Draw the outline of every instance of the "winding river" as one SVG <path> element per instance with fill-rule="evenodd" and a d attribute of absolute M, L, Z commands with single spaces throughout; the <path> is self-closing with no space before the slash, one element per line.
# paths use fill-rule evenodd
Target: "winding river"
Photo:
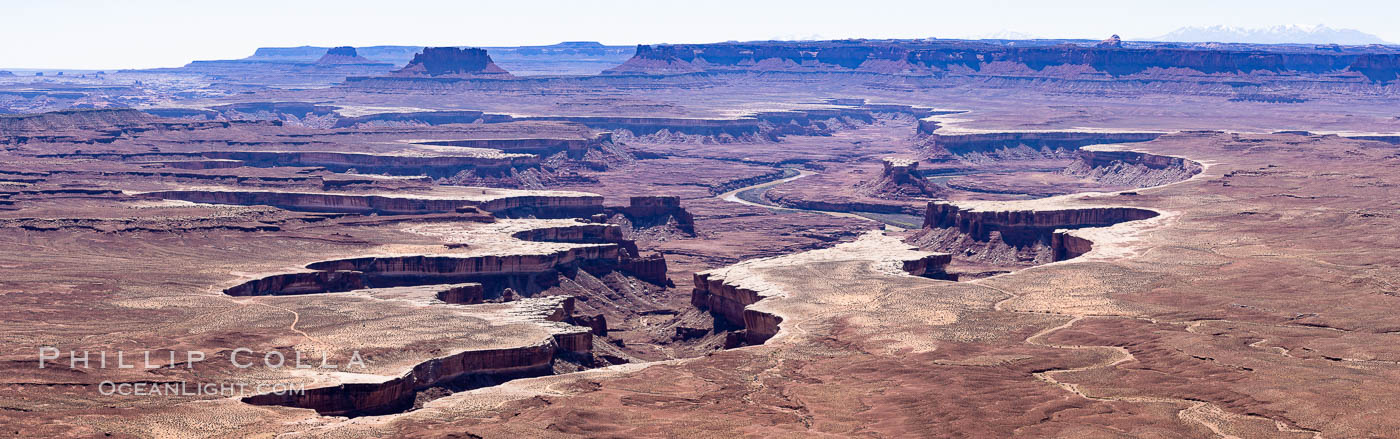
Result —
<path fill-rule="evenodd" d="M 888 230 L 899 231 L 921 227 L 923 218 L 914 215 L 881 213 L 856 211 L 847 212 L 794 208 L 775 205 L 763 197 L 766 191 L 777 186 L 819 173 L 806 170 L 797 170 L 797 175 L 772 181 L 739 188 L 716 196 L 721 200 L 779 211 L 797 211 L 824 214 L 839 217 L 864 219 L 883 223 Z"/>

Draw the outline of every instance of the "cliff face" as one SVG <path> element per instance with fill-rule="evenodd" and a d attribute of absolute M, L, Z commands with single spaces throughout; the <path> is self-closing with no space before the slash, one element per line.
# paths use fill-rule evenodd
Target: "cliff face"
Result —
<path fill-rule="evenodd" d="M 469 168 L 479 175 L 494 176 L 508 175 L 512 169 L 521 169 L 540 166 L 540 157 L 504 156 L 404 155 L 332 152 L 320 151 L 298 152 L 264 151 L 210 151 L 200 153 L 204 158 L 239 161 L 242 166 L 265 167 L 306 166 L 322 167 L 334 172 L 344 172 L 350 169 L 366 174 L 411 175 L 425 175 L 436 178 L 450 176 Z"/>
<path fill-rule="evenodd" d="M 968 157 L 987 157 L 1004 159 L 1028 156 L 1032 158 L 1073 158 L 1072 151 L 1088 145 L 1114 143 L 1129 143 L 1150 141 L 1160 137 L 1164 133 L 1146 132 L 1098 132 L 1042 131 L 977 133 L 961 134 L 941 134 L 934 132 L 939 126 L 935 123 L 920 123 L 919 130 L 922 146 L 931 159 L 943 160 Z"/>
<path fill-rule="evenodd" d="M 479 208 L 497 215 L 536 215 L 542 217 L 574 217 L 590 215 L 602 211 L 601 196 L 572 196 L 530 195 L 508 196 L 486 200 L 463 198 L 394 196 L 346 193 L 325 193 L 217 190 L 178 190 L 144 193 L 142 197 L 149 198 L 182 200 L 202 203 L 244 205 L 265 205 L 299 211 L 398 214 L 444 213 L 471 207 Z"/>
<path fill-rule="evenodd" d="M 581 160 L 590 149 L 598 148 L 603 144 L 612 142 L 610 133 L 602 133 L 591 138 L 568 139 L 560 138 L 529 138 L 507 139 L 476 139 L 425 141 L 419 143 L 425 145 L 448 146 L 495 149 L 508 153 L 532 154 L 543 157 L 548 157 L 562 152 L 572 159 Z"/>
<path fill-rule="evenodd" d="M 354 271 L 320 271 L 317 272 L 280 274 L 249 281 L 234 287 L 224 290 L 224 293 L 233 296 L 277 295 L 311 294 L 316 293 L 349 291 L 366 287 L 366 278 L 363 273 Z"/>
<path fill-rule="evenodd" d="M 495 64 L 484 49 L 474 48 L 463 49 L 452 47 L 427 47 L 413 58 L 405 67 L 392 73 L 395 76 L 427 76 L 431 77 L 476 76 L 489 76 L 510 77 L 509 73 Z"/>
<path fill-rule="evenodd" d="M 761 344 L 776 334 L 780 329 L 781 317 L 747 309 L 747 306 L 758 302 L 762 298 L 757 291 L 728 284 L 720 277 L 714 277 L 708 272 L 694 273 L 694 289 L 692 293 L 691 303 L 698 308 L 708 311 L 729 324 L 743 329 L 745 342 L 749 344 Z"/>
<path fill-rule="evenodd" d="M 365 273 L 371 282 L 387 285 L 406 285 L 432 283 L 475 282 L 498 284 L 505 280 L 505 286 L 526 293 L 540 290 L 539 281 L 549 281 L 549 275 L 565 270 L 584 268 L 615 268 L 623 257 L 622 248 L 616 245 L 597 245 L 582 247 L 575 247 L 549 254 L 468 256 L 399 256 L 356 258 L 319 262 L 308 265 L 309 269 L 327 271 L 356 271 Z"/>
<path fill-rule="evenodd" d="M 1114 77 L 1147 73 L 1164 69 L 1187 69 L 1204 74 L 1248 75 L 1257 72 L 1321 75 L 1354 75 L 1357 80 L 1379 82 L 1395 80 L 1400 69 L 1400 55 L 1387 48 L 1356 50 L 1342 53 L 1285 46 L 1260 45 L 1244 47 L 1220 48 L 1138 44 L 1127 46 L 1120 40 L 1110 39 L 1098 44 L 1008 45 L 971 41 L 933 41 L 911 40 L 732 43 L 693 45 L 639 45 L 633 58 L 604 74 L 658 74 L 727 71 L 773 71 L 860 72 L 925 75 L 941 72 L 985 73 L 1006 70 L 1005 65 L 1016 65 L 1035 74 L 1055 75 L 1045 69 L 1057 66 L 1083 66 Z"/>
<path fill-rule="evenodd" d="M 1062 232 L 1068 229 L 1109 226 L 1123 222 L 1141 220 L 1156 217 L 1158 213 L 1150 210 L 1126 207 L 1093 207 L 1047 210 L 984 210 L 960 207 L 947 202 L 929 202 L 922 230 L 910 238 L 910 242 L 923 248 L 951 252 L 979 262 L 1000 265 L 1034 265 L 1067 259 L 1084 254 L 1092 248 L 1092 243 L 1085 239 Z"/>
<path fill-rule="evenodd" d="M 418 364 L 402 375 L 379 382 L 343 383 L 335 386 L 308 388 L 302 393 L 293 392 L 261 394 L 243 398 L 244 402 L 257 405 L 278 405 L 313 409 L 323 416 L 360 416 L 393 413 L 411 409 L 419 392 L 435 387 L 456 385 L 470 387 L 471 383 L 498 382 L 516 378 L 548 375 L 553 373 L 554 358 L 564 353 L 589 353 L 592 347 L 592 334 L 589 328 L 569 325 L 563 322 L 572 314 L 573 301 L 571 297 L 557 296 L 520 300 L 509 313 L 524 321 L 537 323 L 549 328 L 550 337 L 536 344 L 510 348 L 469 350 L 428 360 Z"/>
<path fill-rule="evenodd" d="M 461 111 L 438 111 L 395 113 L 380 113 L 361 116 L 340 118 L 332 126 L 336 128 L 352 127 L 363 124 L 421 124 L 432 125 L 473 123 L 484 120 L 488 115 L 480 111 L 463 110 Z"/>
<path fill-rule="evenodd" d="M 1186 180 L 1202 171 L 1202 167 L 1198 162 L 1175 157 L 1129 151 L 1101 151 L 1079 150 L 1075 160 L 1062 172 L 1067 175 L 1092 178 L 1106 184 L 1131 187 L 1151 187 Z"/>
<path fill-rule="evenodd" d="M 144 125 L 157 121 L 152 115 L 134 109 L 106 109 L 92 110 L 84 109 L 82 110 L 67 110 L 34 114 L 0 116 L 0 135 L 10 135 L 24 133 L 78 129 L 106 129 Z"/>
<path fill-rule="evenodd" d="M 628 206 L 610 207 L 605 210 L 605 214 L 623 214 L 634 227 L 647 227 L 674 223 L 677 229 L 684 233 L 694 236 L 695 232 L 695 224 L 693 215 L 681 206 L 679 196 L 635 196 L 630 198 Z"/>
<path fill-rule="evenodd" d="M 978 239 L 985 239 L 991 231 L 1003 231 L 1003 237 L 1022 236 L 1034 239 L 1049 238 L 1049 230 L 1107 226 L 1123 222 L 1151 218 L 1157 216 L 1156 212 L 1150 210 L 1124 207 L 1095 207 L 1048 210 L 979 210 L 964 208 L 945 202 L 929 202 L 923 226 L 927 228 L 955 228 Z"/>
<path fill-rule="evenodd" d="M 446 289 L 437 293 L 436 295 L 438 299 L 444 302 L 454 304 L 478 304 L 484 302 L 484 290 L 483 285 L 476 283 L 472 283 Z"/>
<path fill-rule="evenodd" d="M 555 344 L 549 343 L 521 349 L 473 350 L 423 363 L 404 376 L 381 383 L 347 383 L 331 387 L 309 388 L 302 393 L 288 392 L 281 394 L 268 393 L 244 398 L 243 402 L 256 405 L 278 405 L 313 409 L 323 416 L 355 416 L 376 415 L 399 412 L 411 408 L 418 391 L 474 375 L 497 380 L 519 377 L 550 375 L 556 348 Z"/>

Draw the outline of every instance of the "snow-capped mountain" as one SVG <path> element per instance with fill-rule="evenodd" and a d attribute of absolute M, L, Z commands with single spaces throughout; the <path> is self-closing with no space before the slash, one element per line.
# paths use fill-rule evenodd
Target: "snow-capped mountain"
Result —
<path fill-rule="evenodd" d="M 1381 44 L 1386 43 L 1377 36 L 1352 29 L 1334 29 L 1322 25 L 1310 26 L 1287 25 L 1264 28 L 1247 28 L 1220 26 L 1206 27 L 1184 27 L 1165 35 L 1143 39 L 1153 41 L 1198 42 L 1221 42 L 1267 44 L 1297 43 L 1306 44 L 1333 44 L 1352 45 Z"/>

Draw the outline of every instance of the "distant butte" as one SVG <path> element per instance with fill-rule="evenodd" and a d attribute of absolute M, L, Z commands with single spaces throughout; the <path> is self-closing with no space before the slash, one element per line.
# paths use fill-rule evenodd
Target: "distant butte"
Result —
<path fill-rule="evenodd" d="M 483 75 L 497 77 L 511 77 L 510 73 L 496 65 L 484 49 L 474 48 L 463 49 L 452 47 L 428 47 L 418 54 L 403 68 L 392 73 L 395 76 L 407 77 L 424 76 L 469 77 Z"/>
<path fill-rule="evenodd" d="M 319 65 L 336 64 L 372 64 L 376 62 L 360 56 L 359 56 L 355 48 L 350 46 L 343 46 L 332 48 L 327 50 L 326 54 L 315 63 Z"/>

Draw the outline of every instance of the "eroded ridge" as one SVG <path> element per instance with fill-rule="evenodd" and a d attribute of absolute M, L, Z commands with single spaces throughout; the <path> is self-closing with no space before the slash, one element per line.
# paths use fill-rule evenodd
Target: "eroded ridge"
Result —
<path fill-rule="evenodd" d="M 559 192 L 539 192 L 503 189 L 471 189 L 467 188 L 441 189 L 422 194 L 344 192 L 309 192 L 245 189 L 212 187 L 142 192 L 135 195 L 149 198 L 179 200 L 203 203 L 241 205 L 267 205 L 295 211 L 398 215 L 455 212 L 471 209 L 481 209 L 501 216 L 524 215 L 554 218 L 585 217 L 602 211 L 602 197 L 590 194 Z"/>
<path fill-rule="evenodd" d="M 566 295 L 523 299 L 507 304 L 475 305 L 470 311 L 472 316 L 504 324 L 527 324 L 543 328 L 551 337 L 523 346 L 506 348 L 465 350 L 425 361 L 398 376 L 390 377 L 347 374 L 338 377 L 339 384 L 331 386 L 309 387 L 303 392 L 269 393 L 242 398 L 244 402 L 256 405 L 275 405 L 313 409 L 323 416 L 360 416 L 402 412 L 411 409 L 421 393 L 439 387 L 454 387 L 457 391 L 494 384 L 512 379 L 553 374 L 555 358 L 569 354 L 588 354 L 592 348 L 592 335 L 587 328 L 564 323 L 573 313 L 574 298 Z"/>
<path fill-rule="evenodd" d="M 249 281 L 223 291 L 234 296 L 294 295 L 339 292 L 381 300 L 407 301 L 425 306 L 458 306 L 460 312 L 496 325 L 527 324 L 543 329 L 551 338 L 517 346 L 466 350 L 420 362 L 401 375 L 391 377 L 350 375 L 338 377 L 336 385 L 310 387 L 303 393 L 267 393 L 243 398 L 250 404 L 309 408 L 328 416 L 357 416 L 404 412 L 442 395 L 495 384 L 513 379 L 557 373 L 556 359 L 584 368 L 600 365 L 593 353 L 593 334 L 606 334 L 606 323 L 598 316 L 575 315 L 575 295 L 540 295 L 564 278 L 576 278 L 580 271 L 590 271 L 600 278 L 607 272 L 637 270 L 636 279 L 668 284 L 664 257 L 639 257 L 635 243 L 623 237 L 621 226 L 562 220 L 507 220 L 465 226 L 452 222 L 409 223 L 409 231 L 448 239 L 447 250 L 437 254 L 386 255 L 321 261 L 305 266 L 318 271 L 278 274 Z"/>
<path fill-rule="evenodd" d="M 532 295 L 555 285 L 558 275 L 584 270 L 600 274 L 616 270 L 626 271 L 644 280 L 659 284 L 667 283 L 665 259 L 659 255 L 643 257 L 634 242 L 623 237 L 622 227 L 610 224 L 584 223 L 573 220 L 541 220 L 522 223 L 509 222 L 486 226 L 507 235 L 486 240 L 468 237 L 466 241 L 449 243 L 446 248 L 430 254 L 378 255 L 313 262 L 305 266 L 308 272 L 278 274 L 248 281 L 225 290 L 226 294 L 237 296 L 306 294 L 340 292 L 369 288 L 447 284 L 469 282 L 486 288 L 476 296 L 498 299 L 506 288 L 521 294 Z M 419 226 L 422 233 L 454 233 L 451 225 L 428 224 Z M 516 240 L 540 243 L 535 245 L 501 242 Z M 497 250 L 503 247 L 520 249 L 513 251 Z M 442 292 L 452 298 L 459 294 Z"/>
<path fill-rule="evenodd" d="M 971 260 L 1001 265 L 1033 265 L 1065 260 L 1082 255 L 1092 249 L 1092 242 L 1069 231 L 1083 228 L 1104 227 L 1126 222 L 1148 219 L 1160 215 L 1154 210 L 1129 207 L 1102 207 L 1060 208 L 1046 204 L 1038 210 L 1029 205 L 1019 209 L 1016 204 L 974 203 L 955 204 L 947 202 L 929 202 L 923 228 L 911 237 L 909 241 L 922 247 L 948 251 Z"/>

